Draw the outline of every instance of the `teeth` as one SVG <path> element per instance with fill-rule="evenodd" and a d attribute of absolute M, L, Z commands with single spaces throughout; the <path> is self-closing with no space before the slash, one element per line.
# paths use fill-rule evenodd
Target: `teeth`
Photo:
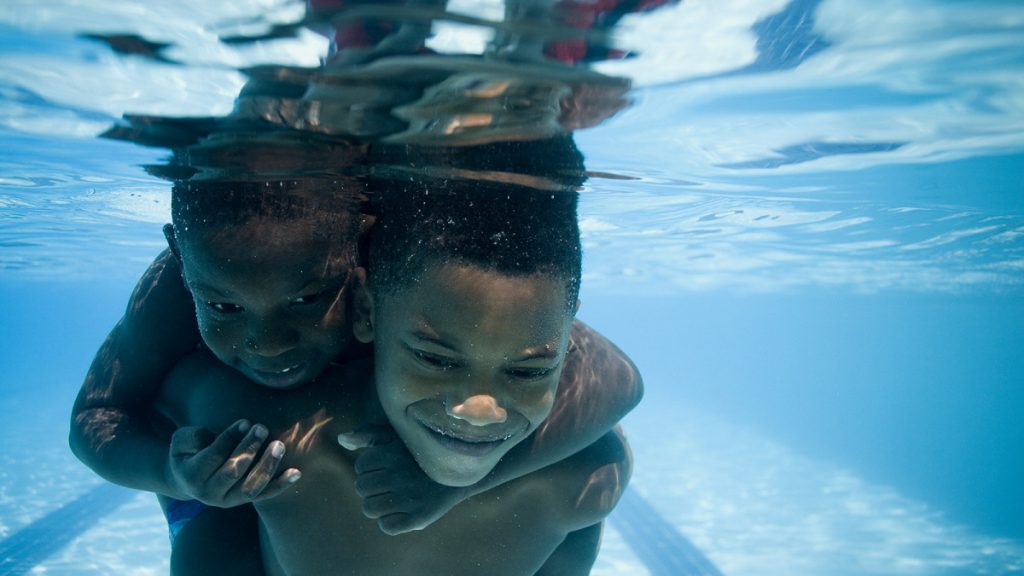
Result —
<path fill-rule="evenodd" d="M 282 374 L 287 373 L 294 369 L 294 367 L 290 367 L 285 369 L 280 372 Z"/>
<path fill-rule="evenodd" d="M 442 428 L 436 428 L 430 427 L 443 436 L 466 442 L 474 443 L 478 442 L 482 443 L 486 443 L 498 441 L 504 441 L 509 439 L 516 433 L 510 432 L 504 436 L 493 440 L 484 440 L 476 441 L 464 439 Z"/>

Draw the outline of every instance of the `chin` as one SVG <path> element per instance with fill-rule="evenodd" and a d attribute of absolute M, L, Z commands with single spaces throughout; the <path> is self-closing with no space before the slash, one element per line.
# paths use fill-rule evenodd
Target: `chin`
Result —
<path fill-rule="evenodd" d="M 487 476 L 497 464 L 501 457 L 493 455 L 483 458 L 477 458 L 448 454 L 440 454 L 427 452 L 414 455 L 418 464 L 427 476 L 436 483 L 453 487 L 465 487 L 475 484 Z M 423 465 L 429 459 L 430 465 Z"/>
<path fill-rule="evenodd" d="M 475 484 L 488 475 L 492 467 L 485 470 L 477 472 L 471 472 L 444 470 L 428 470 L 424 469 L 424 471 L 430 479 L 439 484 L 452 487 L 467 487 Z"/>

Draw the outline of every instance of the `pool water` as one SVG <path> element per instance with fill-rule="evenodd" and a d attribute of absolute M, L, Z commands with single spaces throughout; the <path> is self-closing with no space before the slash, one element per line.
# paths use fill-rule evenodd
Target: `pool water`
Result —
<path fill-rule="evenodd" d="M 1024 38 L 1024 6 L 1014 1 L 901 0 L 896 2 L 694 0 L 622 19 L 615 40 L 638 51 L 635 59 L 597 64 L 598 71 L 634 78 L 633 106 L 575 137 L 592 174 L 579 206 L 585 253 L 581 318 L 609 336 L 634 359 L 644 376 L 647 398 L 624 422 L 637 460 L 629 494 L 609 520 L 595 575 L 1024 574 L 1024 354 Z M 274 22 L 295 21 L 303 6 L 253 1 L 222 6 L 8 1 L 0 9 L 0 344 L 3 353 L 0 489 L 0 573 L 159 574 L 168 570 L 166 528 L 153 496 L 108 486 L 72 456 L 66 446 L 70 406 L 96 348 L 120 316 L 135 280 L 164 245 L 160 226 L 169 219 L 169 189 L 139 167 L 159 161 L 165 152 L 96 138 L 125 112 L 178 116 L 226 114 L 245 79 L 236 69 L 265 61 L 315 66 L 324 41 L 316 35 L 236 47 L 219 44 L 216 35 L 261 15 Z M 78 34 L 128 32 L 174 45 L 165 52 L 181 65 L 117 53 Z M 438 46 L 471 46 L 479 37 L 448 26 L 435 32 Z M 500 3 L 449 2 L 449 10 L 501 17 Z"/>

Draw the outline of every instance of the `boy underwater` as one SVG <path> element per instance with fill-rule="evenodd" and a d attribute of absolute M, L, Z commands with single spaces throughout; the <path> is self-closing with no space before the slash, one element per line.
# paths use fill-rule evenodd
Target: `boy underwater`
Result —
<path fill-rule="evenodd" d="M 619 432 L 613 430 L 571 457 L 467 498 L 427 528 L 389 537 L 359 511 L 382 471 L 334 443 L 336 434 L 385 420 L 430 479 L 449 486 L 471 486 L 487 476 L 505 454 L 539 430 L 551 413 L 570 346 L 570 333 L 577 305 L 581 263 L 575 193 L 538 190 L 506 184 L 459 184 L 449 180 L 442 189 L 390 189 L 370 236 L 369 273 L 355 269 L 353 332 L 358 341 L 374 345 L 373 361 L 336 366 L 302 388 L 284 389 L 258 385 L 202 350 L 179 362 L 162 389 L 159 408 L 179 426 L 198 425 L 217 431 L 244 417 L 260 421 L 287 446 L 283 463 L 304 469 L 304 479 L 275 497 L 257 501 L 264 566 L 268 574 L 420 574 L 567 575 L 588 573 L 597 553 L 602 520 L 617 502 L 632 469 L 628 449 Z M 582 394 L 571 402 L 589 411 L 591 399 Z M 369 499 L 391 499 L 387 491 Z"/>
<path fill-rule="evenodd" d="M 142 278 L 125 315 L 100 350 L 75 404 L 70 444 L 81 459 L 110 481 L 183 500 L 198 500 L 207 506 L 189 506 L 175 542 L 171 568 L 177 573 L 214 571 L 213 565 L 246 573 L 245 560 L 252 555 L 256 525 L 249 507 L 238 504 L 267 501 L 291 489 L 298 470 L 290 467 L 278 475 L 286 443 L 268 442 L 268 427 L 240 418 L 215 436 L 199 426 L 180 427 L 171 437 L 170 430 L 155 430 L 151 409 L 165 374 L 201 341 L 221 361 L 264 388 L 305 388 L 335 361 L 346 362 L 367 354 L 366 348 L 351 342 L 350 298 L 345 279 L 354 268 L 358 227 L 354 219 L 311 242 L 319 256 L 300 265 L 292 252 L 306 253 L 311 247 L 288 244 L 307 242 L 313 227 L 300 222 L 281 234 L 221 229 L 219 235 L 223 248 L 235 250 L 236 254 L 198 255 L 188 233 L 200 233 L 202 216 L 196 212 L 192 229 L 182 222 L 188 210 L 175 210 L 178 220 L 169 240 L 178 248 L 177 258 L 165 252 Z M 612 344 L 578 322 L 570 335 L 577 351 L 568 358 L 551 416 L 490 473 L 471 486 L 447 487 L 428 480 L 408 455 L 403 443 L 378 440 L 359 459 L 388 467 L 369 488 L 364 480 L 359 522 L 364 514 L 390 535 L 424 527 L 470 496 L 563 459 L 598 439 L 641 398 L 641 383 L 634 367 Z M 257 297 L 250 310 L 222 294 L 203 293 L 202 271 L 225 272 L 230 258 L 244 278 L 240 292 L 299 282 Z M 522 157 L 536 151 L 537 142 L 486 151 L 489 158 Z M 295 332 L 310 356 L 294 360 L 270 352 L 291 347 Z M 253 247 L 274 248 L 268 237 L 280 240 L 279 257 L 258 256 Z M 233 334 L 221 316 L 245 317 L 243 332 Z M 165 385 L 163 390 L 188 389 L 177 378 Z M 257 363 L 236 361 L 241 357 L 274 358 Z M 178 276 L 179 265 L 184 271 L 186 290 Z M 349 514 L 340 509 L 331 511 L 346 519 Z M 326 203 L 312 211 L 323 216 Z"/>

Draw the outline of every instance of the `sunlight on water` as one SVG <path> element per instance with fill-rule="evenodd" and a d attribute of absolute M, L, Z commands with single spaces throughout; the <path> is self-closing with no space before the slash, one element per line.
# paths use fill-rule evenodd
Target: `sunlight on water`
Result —
<path fill-rule="evenodd" d="M 580 197 L 580 224 L 585 258 L 581 318 L 606 332 L 639 362 L 649 397 L 625 422 L 638 462 L 630 486 L 724 575 L 946 575 L 1024 573 L 1022 494 L 1020 399 L 1024 236 L 1024 4 L 1015 1 L 685 0 L 648 13 L 627 13 L 612 31 L 613 47 L 630 50 L 630 58 L 599 60 L 592 70 L 633 81 L 629 107 L 606 106 L 598 125 L 574 133 L 590 175 Z M 181 118 L 230 116 L 255 67 L 283 74 L 319 67 L 330 51 L 323 21 L 303 28 L 304 2 L 272 0 L 157 3 L 6 0 L 0 7 L 0 279 L 5 327 L 4 434 L 11 447 L 0 459 L 0 542 L 102 482 L 66 450 L 67 413 L 92 354 L 122 311 L 129 288 L 166 243 L 159 228 L 170 219 L 170 185 L 142 168 L 168 164 L 169 150 L 99 137 L 129 114 Z M 138 494 L 31 569 L 42 574 L 166 574 L 169 549 L 163 518 L 151 494 Z M 450 0 L 448 20 L 435 22 L 425 48 L 440 55 L 485 53 L 497 34 L 472 19 L 502 20 L 503 1 Z M 664 576 L 613 513 L 594 575 Z M 255 43 L 236 39 L 276 33 L 280 38 Z M 301 118 L 325 134 L 332 127 Z M 431 105 L 449 105 L 443 91 Z"/>

